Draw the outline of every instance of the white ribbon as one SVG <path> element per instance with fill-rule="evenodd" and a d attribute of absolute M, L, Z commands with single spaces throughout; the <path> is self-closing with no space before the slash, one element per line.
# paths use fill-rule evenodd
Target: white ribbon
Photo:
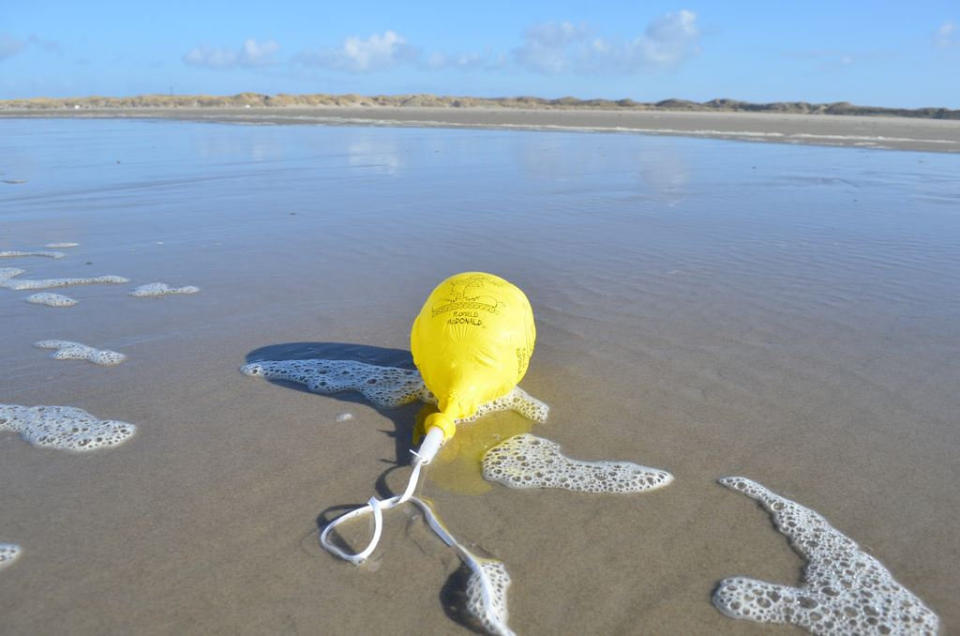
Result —
<path fill-rule="evenodd" d="M 446 545 L 455 549 L 460 557 L 469 568 L 480 577 L 485 608 L 493 604 L 494 593 L 480 563 L 474 555 L 460 544 L 444 526 L 427 503 L 413 495 L 423 466 L 430 462 L 411 449 L 415 458 L 412 472 L 405 490 L 401 495 L 382 500 L 372 497 L 368 500 L 367 504 L 345 513 L 327 525 L 320 534 L 320 541 L 323 547 L 333 554 L 355 565 L 361 565 L 373 552 L 381 539 L 383 524 L 383 512 L 409 501 L 421 509 L 427 524 Z M 374 531 L 371 540 L 364 549 L 356 553 L 351 553 L 341 549 L 329 540 L 329 534 L 340 524 L 372 513 L 374 520 Z M 499 633 L 506 634 L 514 633 L 507 626 L 493 617 L 489 617 Z"/>
<path fill-rule="evenodd" d="M 415 453 L 415 457 L 413 470 L 404 493 L 381 501 L 375 497 L 371 497 L 367 504 L 342 515 L 327 525 L 320 535 L 320 541 L 323 547 L 335 555 L 356 565 L 363 563 L 374 551 L 382 535 L 383 517 L 382 511 L 391 509 L 413 498 L 413 493 L 417 485 L 422 467 L 428 462 Z M 349 553 L 339 548 L 328 539 L 329 533 L 342 523 L 372 513 L 374 520 L 374 531 L 371 540 L 364 549 L 356 553 Z"/>

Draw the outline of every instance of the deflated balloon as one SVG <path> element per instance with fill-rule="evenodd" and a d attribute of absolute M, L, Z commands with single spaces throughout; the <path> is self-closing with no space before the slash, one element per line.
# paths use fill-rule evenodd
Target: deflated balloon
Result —
<path fill-rule="evenodd" d="M 536 333 L 532 310 L 528 299 L 520 289 L 498 276 L 477 272 L 466 272 L 449 277 L 433 290 L 414 322 L 411 334 L 411 348 L 414 360 L 427 387 L 438 399 L 439 413 L 432 414 L 425 423 L 426 430 L 435 425 L 443 430 L 445 439 L 449 439 L 455 431 L 454 420 L 472 416 L 480 405 L 506 395 L 517 385 L 526 372 L 534 347 Z"/>

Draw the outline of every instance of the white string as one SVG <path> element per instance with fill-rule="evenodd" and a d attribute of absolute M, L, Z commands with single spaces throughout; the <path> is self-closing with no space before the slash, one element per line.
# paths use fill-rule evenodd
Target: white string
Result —
<path fill-rule="evenodd" d="M 416 497 L 411 497 L 410 501 L 415 504 L 423 511 L 425 520 L 429 526 L 444 542 L 449 547 L 453 547 L 465 564 L 479 577 L 481 585 L 481 595 L 483 599 L 483 607 L 488 608 L 494 606 L 494 592 L 484 571 L 481 564 L 475 556 L 458 542 L 446 528 L 435 514 L 429 504 Z M 488 612 L 487 619 L 495 628 L 495 633 L 511 635 L 515 633 L 496 616 Z"/>
<path fill-rule="evenodd" d="M 377 546 L 382 534 L 383 520 L 382 510 L 388 510 L 408 501 L 416 505 L 423 512 L 426 523 L 447 546 L 455 549 L 462 560 L 480 578 L 482 595 L 485 607 L 491 607 L 493 603 L 493 591 L 480 563 L 474 555 L 459 543 L 436 516 L 429 504 L 413 495 L 423 466 L 428 463 L 417 452 L 410 450 L 415 458 L 412 472 L 405 490 L 402 495 L 396 496 L 383 500 L 371 497 L 367 504 L 342 515 L 327 525 L 320 535 L 320 541 L 323 547 L 333 554 L 356 565 L 362 564 L 373 552 Z M 347 552 L 332 543 L 328 538 L 331 531 L 344 522 L 361 517 L 371 513 L 374 518 L 374 531 L 371 540 L 364 549 L 356 553 Z M 509 628 L 495 617 L 487 616 L 500 633 L 509 634 L 513 633 Z"/>
<path fill-rule="evenodd" d="M 383 524 L 382 511 L 391 509 L 411 499 L 418 482 L 420 473 L 425 462 L 420 456 L 415 454 L 414 466 L 406 488 L 403 494 L 379 501 L 376 497 L 371 497 L 367 504 L 342 515 L 325 527 L 320 536 L 320 541 L 323 547 L 335 555 L 356 565 L 362 564 L 375 549 L 381 537 Z M 370 542 L 364 549 L 356 553 L 350 553 L 343 550 L 328 540 L 329 533 L 339 525 L 345 522 L 372 513 L 374 518 L 374 532 Z"/>

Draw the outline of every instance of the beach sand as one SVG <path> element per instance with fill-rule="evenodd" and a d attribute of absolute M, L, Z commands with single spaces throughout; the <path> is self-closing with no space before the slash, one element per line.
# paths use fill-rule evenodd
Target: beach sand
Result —
<path fill-rule="evenodd" d="M 194 108 L 93 108 L 53 110 L 1 109 L 0 117 L 131 118 L 149 118 L 265 124 L 316 124 L 498 128 L 538 130 L 599 131 L 688 136 L 765 142 L 867 147 L 934 152 L 960 152 L 960 120 L 912 118 L 907 117 L 819 115 L 737 112 L 657 111 L 483 107 L 453 108 L 406 106 L 327 106 L 323 107 L 241 108 L 210 107 Z"/>
<path fill-rule="evenodd" d="M 957 156 L 632 135 L 308 126 L 228 126 L 212 123 L 42 119 L 0 121 L 4 173 L 27 183 L 2 185 L 0 250 L 37 249 L 55 240 L 80 242 L 63 259 L 4 259 L 31 278 L 122 274 L 131 284 L 68 288 L 78 305 L 57 310 L 23 302 L 28 293 L 0 289 L 3 403 L 68 405 L 138 425 L 137 435 L 119 448 L 76 454 L 33 448 L 11 433 L 0 434 L 0 541 L 21 544 L 24 554 L 0 574 L 0 630 L 5 633 L 148 634 L 197 633 L 467 633 L 453 607 L 462 591 L 458 560 L 407 507 L 387 514 L 383 543 L 369 564 L 356 568 L 325 553 L 317 543 L 318 524 L 370 498 L 377 483 L 396 492 L 405 484 L 407 452 L 416 405 L 380 412 L 351 395 L 325 397 L 239 373 L 247 360 L 343 353 L 403 365 L 411 321 L 434 284 L 456 271 L 486 269 L 525 289 L 537 316 L 538 343 L 523 388 L 551 405 L 550 421 L 532 429 L 577 458 L 628 460 L 671 471 L 674 484 L 635 497 L 505 489 L 466 494 L 464 482 L 427 477 L 422 489 L 453 533 L 473 550 L 502 560 L 511 574 L 510 625 L 520 634 L 597 633 L 771 634 L 793 630 L 726 619 L 709 602 L 717 581 L 738 574 L 793 585 L 803 564 L 755 503 L 714 483 L 720 476 L 743 474 L 819 512 L 887 566 L 898 580 L 941 614 L 943 634 L 959 631 L 957 529 L 960 525 L 958 401 L 960 337 Z M 115 367 L 52 360 L 32 342 L 60 338 L 125 353 L 129 359 Z M 150 299 L 128 295 L 138 285 L 156 281 L 200 287 L 198 294 Z M 509 429 L 520 416 L 503 413 L 489 416 Z M 358 549 L 365 529 L 360 524 L 347 535 Z"/>

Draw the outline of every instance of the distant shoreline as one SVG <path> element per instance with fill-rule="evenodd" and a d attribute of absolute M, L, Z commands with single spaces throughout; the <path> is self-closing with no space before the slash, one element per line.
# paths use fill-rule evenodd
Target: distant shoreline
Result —
<path fill-rule="evenodd" d="M 635 106 L 602 106 L 617 102 L 523 99 L 502 100 L 458 99 L 427 96 L 369 98 L 356 96 L 269 96 L 249 94 L 220 98 L 199 98 L 154 96 L 130 98 L 87 98 L 80 100 L 0 100 L 0 118 L 112 118 L 163 119 L 269 125 L 298 124 L 513 129 L 583 132 L 608 132 L 714 138 L 746 141 L 960 153 L 960 119 L 886 114 L 855 116 L 812 110 L 806 112 L 729 110 Z M 293 103 L 313 98 L 318 103 L 308 104 Z M 290 103 L 278 101 L 289 97 Z"/>
<path fill-rule="evenodd" d="M 715 99 L 704 102 L 676 99 L 669 99 L 656 102 L 637 102 L 631 99 L 610 100 L 567 97 L 552 99 L 525 96 L 493 98 L 442 96 L 426 94 L 366 96 L 352 94 L 334 95 L 330 94 L 270 95 L 255 93 L 241 93 L 229 96 L 187 95 L 144 95 L 128 97 L 33 98 L 0 100 L 0 111 L 19 110 L 174 108 L 206 108 L 375 107 L 482 108 L 532 109 L 537 110 L 611 110 L 621 112 L 669 111 L 674 112 L 731 112 L 854 116 L 878 116 L 960 120 L 960 110 L 934 107 L 908 109 L 853 105 L 847 102 L 822 103 L 794 102 L 755 103 L 729 99 Z"/>

